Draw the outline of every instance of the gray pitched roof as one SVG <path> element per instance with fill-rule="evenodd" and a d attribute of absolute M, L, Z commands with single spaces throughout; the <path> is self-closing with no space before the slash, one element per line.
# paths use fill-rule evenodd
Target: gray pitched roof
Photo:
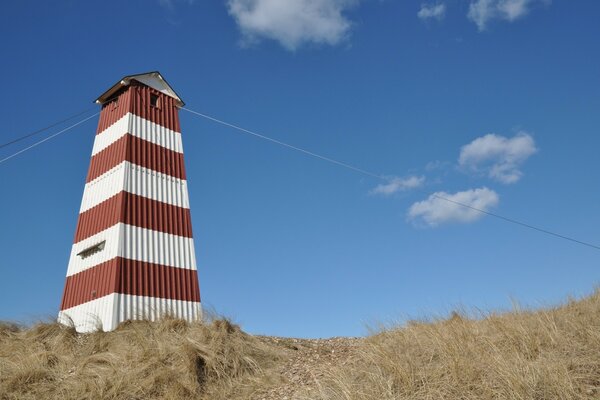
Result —
<path fill-rule="evenodd" d="M 158 71 L 153 71 L 151 72 L 125 76 L 96 99 L 95 103 L 103 104 L 112 97 L 113 94 L 123 87 L 129 85 L 131 80 L 136 80 L 165 94 L 177 100 L 177 106 L 181 107 L 185 105 L 185 104 L 172 87 L 167 82 Z"/>

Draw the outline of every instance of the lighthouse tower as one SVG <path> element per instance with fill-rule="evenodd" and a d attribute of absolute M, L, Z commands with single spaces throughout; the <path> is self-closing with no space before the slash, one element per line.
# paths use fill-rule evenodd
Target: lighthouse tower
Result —
<path fill-rule="evenodd" d="M 58 319 L 63 324 L 73 324 L 80 333 L 98 330 L 113 331 L 122 321 L 139 319 L 154 320 L 166 315 L 193 321 L 201 318 L 200 296 L 192 231 L 178 111 L 184 104 L 177 94 L 157 71 L 124 77 L 96 100 L 102 107 L 67 272 L 67 276 Z"/>

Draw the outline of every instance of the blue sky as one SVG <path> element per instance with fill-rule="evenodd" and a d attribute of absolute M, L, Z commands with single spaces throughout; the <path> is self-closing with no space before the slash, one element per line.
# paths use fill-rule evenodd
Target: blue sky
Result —
<path fill-rule="evenodd" d="M 203 305 L 230 317 L 251 333 L 307 337 L 366 334 L 365 325 L 448 313 L 455 308 L 508 309 L 513 299 L 535 307 L 590 293 L 600 280 L 599 251 L 464 210 L 430 196 L 435 193 L 591 243 L 600 244 L 600 170 L 598 162 L 600 114 L 600 3 L 595 1 L 477 0 L 404 1 L 382 0 L 322 0 L 140 1 L 118 2 L 4 2 L 0 7 L 0 47 L 3 84 L 1 143 L 92 106 L 94 98 L 124 75 L 159 69 L 192 109 L 390 178 L 383 182 L 234 131 L 182 111 L 181 118 Z M 28 322 L 57 315 L 97 121 L 93 119 L 71 131 L 1 164 L 0 229 L 0 319 Z M 0 159 L 32 143 L 34 139 L 0 150 Z"/>

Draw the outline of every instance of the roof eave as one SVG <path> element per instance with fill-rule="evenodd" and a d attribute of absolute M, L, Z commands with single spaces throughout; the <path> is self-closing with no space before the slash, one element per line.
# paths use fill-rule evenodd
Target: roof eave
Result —
<path fill-rule="evenodd" d="M 183 101 L 168 82 L 162 76 L 159 71 L 152 71 L 145 73 L 132 75 L 128 75 L 124 77 L 116 83 L 110 88 L 99 96 L 94 102 L 98 104 L 105 104 L 112 96 L 115 93 L 121 88 L 129 85 L 131 80 L 135 80 L 135 77 L 145 75 L 154 75 L 164 82 L 165 85 L 173 92 L 175 96 L 169 96 L 174 98 L 176 102 L 176 106 L 180 108 L 186 104 Z"/>

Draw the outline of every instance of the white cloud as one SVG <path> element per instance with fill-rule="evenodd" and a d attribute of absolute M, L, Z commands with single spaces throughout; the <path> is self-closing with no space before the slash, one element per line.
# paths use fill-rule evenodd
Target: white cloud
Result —
<path fill-rule="evenodd" d="M 446 9 L 446 5 L 442 3 L 434 5 L 430 5 L 422 4 L 421 8 L 417 14 L 418 17 L 423 20 L 432 19 L 442 20 L 445 16 Z"/>
<path fill-rule="evenodd" d="M 495 19 L 505 20 L 511 22 L 528 14 L 532 6 L 538 3 L 549 4 L 551 0 L 475 0 L 470 3 L 467 17 L 477 25 L 479 30 L 482 31 L 486 29 L 488 22 Z"/>
<path fill-rule="evenodd" d="M 371 194 L 375 194 L 387 196 L 391 195 L 400 191 L 404 191 L 412 189 L 419 187 L 423 185 L 425 181 L 425 176 L 411 176 L 406 178 L 394 177 L 389 178 L 388 183 L 380 184 L 370 191 Z"/>
<path fill-rule="evenodd" d="M 243 37 L 242 42 L 247 44 L 256 42 L 263 38 L 275 40 L 287 49 L 293 51 L 303 44 L 311 43 L 335 45 L 343 41 L 348 35 L 352 25 L 350 21 L 343 13 L 356 4 L 359 0 L 228 0 L 228 12 L 235 19 Z"/>
<path fill-rule="evenodd" d="M 462 147 L 459 158 L 459 165 L 475 171 L 483 171 L 490 177 L 506 184 L 517 182 L 523 176 L 520 166 L 524 161 L 537 151 L 533 137 L 525 132 L 521 132 L 512 138 L 508 138 L 494 134 L 488 134 L 474 140 L 470 143 Z"/>
<path fill-rule="evenodd" d="M 409 209 L 408 214 L 408 218 L 416 222 L 422 222 L 429 226 L 434 227 L 441 224 L 454 222 L 461 223 L 465 223 L 474 222 L 486 214 L 476 210 L 487 211 L 499 203 L 499 197 L 496 192 L 485 187 L 481 188 L 473 189 L 452 194 L 444 192 L 437 192 L 431 195 L 425 200 L 413 204 Z"/>

